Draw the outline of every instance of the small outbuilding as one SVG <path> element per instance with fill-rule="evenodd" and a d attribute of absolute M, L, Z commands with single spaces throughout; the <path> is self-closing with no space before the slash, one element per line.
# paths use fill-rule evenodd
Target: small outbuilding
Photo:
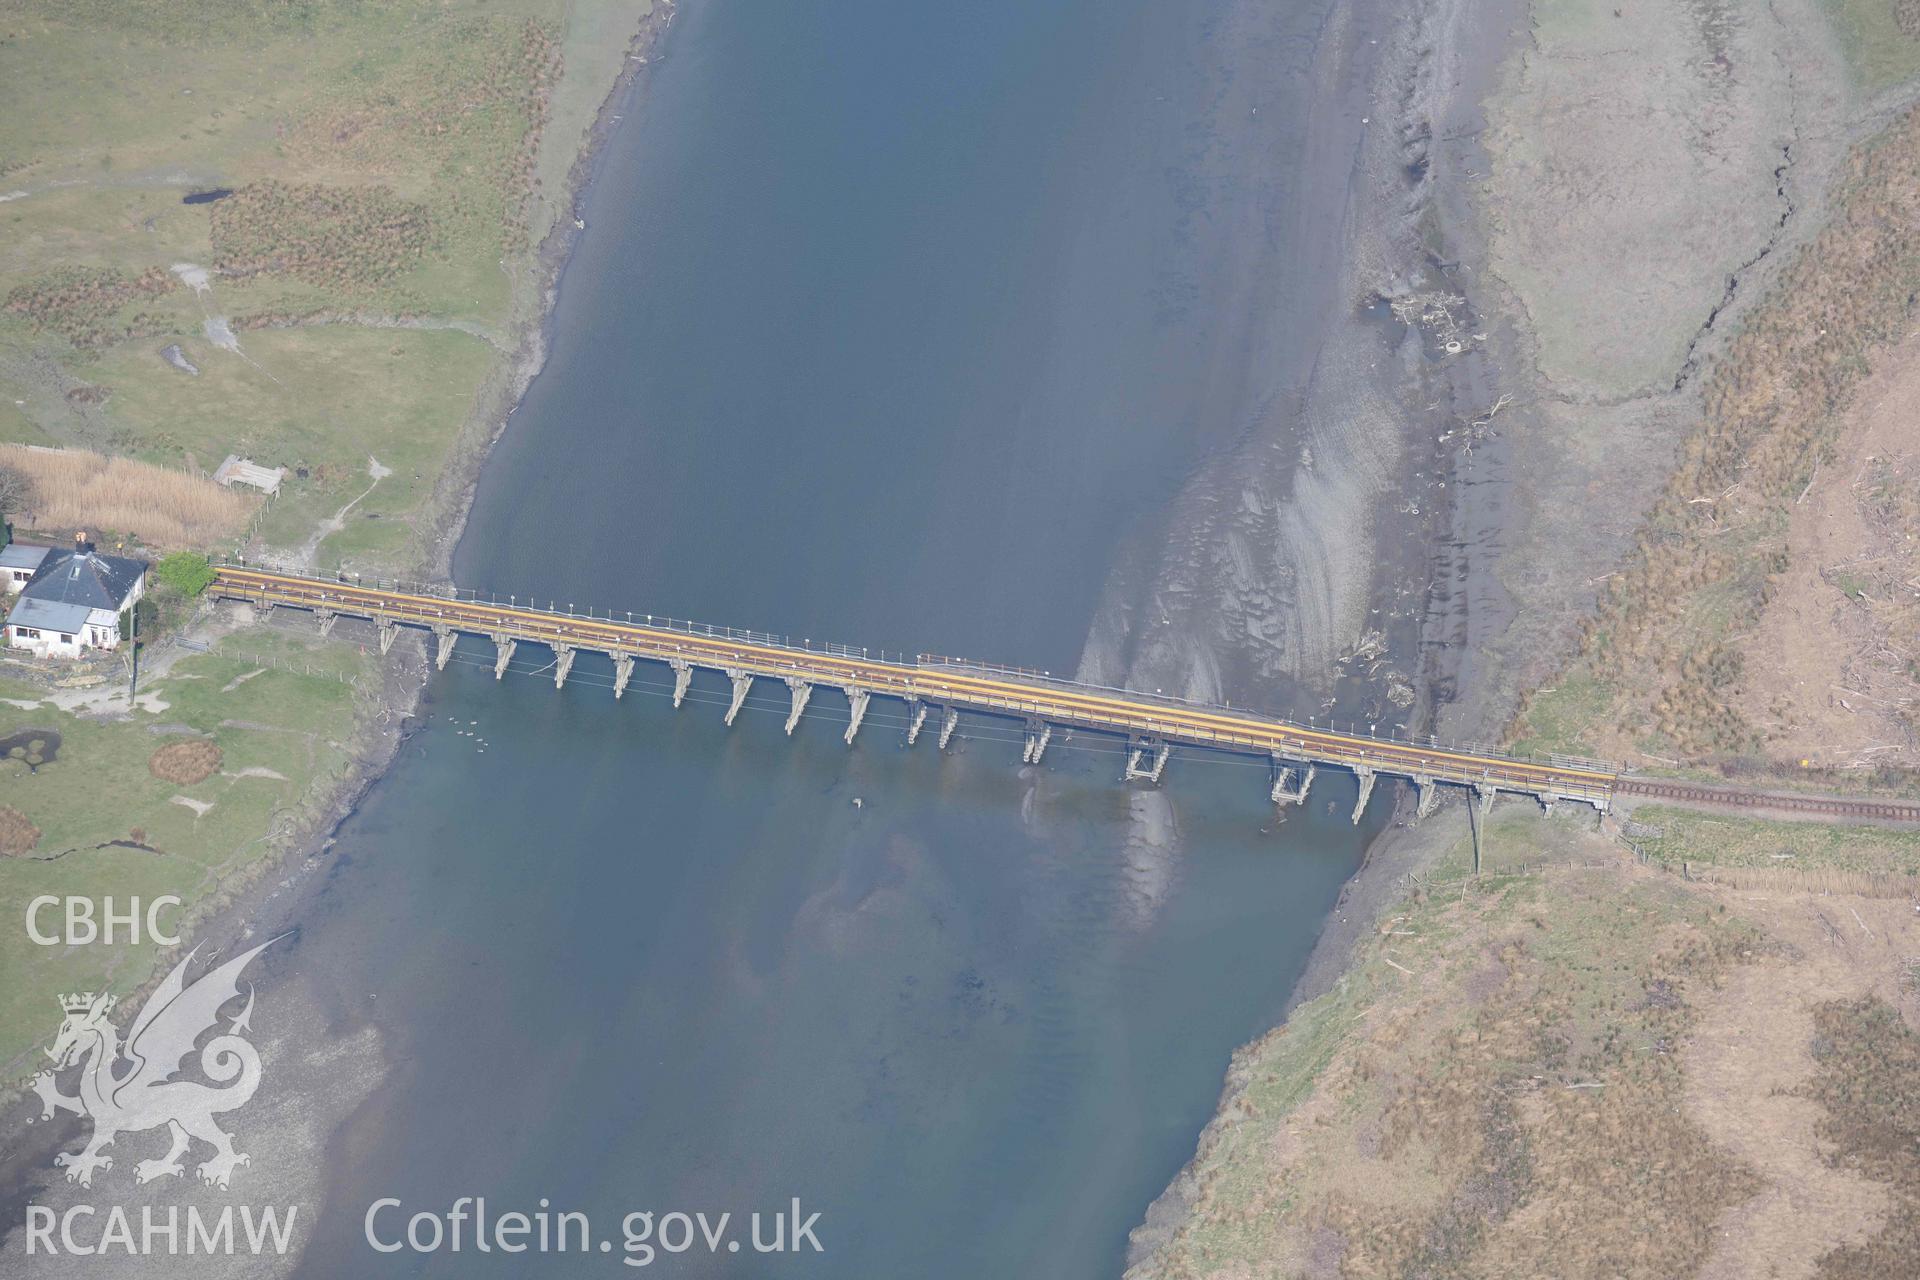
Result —
<path fill-rule="evenodd" d="M 8 594 L 17 594 L 22 591 L 46 558 L 55 549 L 49 546 L 9 542 L 0 548 L 0 586 Z"/>
<path fill-rule="evenodd" d="M 47 549 L 8 614 L 5 625 L 7 645 L 46 657 L 78 657 L 89 649 L 117 649 L 121 636 L 121 616 L 130 611 L 144 594 L 148 563 L 136 558 L 99 554 L 81 533 L 71 551 Z"/>

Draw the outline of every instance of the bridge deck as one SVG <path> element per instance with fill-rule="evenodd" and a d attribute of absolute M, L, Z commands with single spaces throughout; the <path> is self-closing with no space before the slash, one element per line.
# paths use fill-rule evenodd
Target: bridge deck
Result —
<path fill-rule="evenodd" d="M 1559 758 L 1529 760 L 1478 749 L 1460 749 L 1323 730 L 1245 711 L 1058 680 L 1045 675 L 927 656 L 910 661 L 868 657 L 859 649 L 788 644 L 770 636 L 686 623 L 634 622 L 510 604 L 221 565 L 212 592 L 224 598 L 370 619 L 384 626 L 415 625 L 446 635 L 457 632 L 553 646 L 558 652 L 587 649 L 626 659 L 648 659 L 890 696 L 914 703 L 1007 715 L 1049 724 L 1091 728 L 1145 739 L 1252 753 L 1281 760 L 1341 766 L 1363 775 L 1392 774 L 1417 780 L 1531 794 L 1549 802 L 1565 798 L 1608 808 L 1619 771 L 1601 762 Z"/>

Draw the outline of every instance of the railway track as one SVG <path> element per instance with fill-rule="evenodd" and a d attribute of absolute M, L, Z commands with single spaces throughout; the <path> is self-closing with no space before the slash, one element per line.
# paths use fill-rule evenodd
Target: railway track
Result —
<path fill-rule="evenodd" d="M 1761 810 L 1865 821 L 1888 821 L 1920 825 L 1920 803 L 1861 798 L 1752 791 L 1679 781 L 1622 775 L 1615 783 L 1615 793 L 1621 796 L 1640 797 L 1736 809 Z"/>

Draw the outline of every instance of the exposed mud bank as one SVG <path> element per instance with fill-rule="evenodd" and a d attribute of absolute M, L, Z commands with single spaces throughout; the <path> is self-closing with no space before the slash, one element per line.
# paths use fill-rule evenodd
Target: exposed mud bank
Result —
<path fill-rule="evenodd" d="M 1140 636 L 1128 645 L 1098 637 L 1088 653 L 1094 673 L 1464 742 L 1497 740 L 1521 693 L 1564 661 L 1580 617 L 1649 508 L 1698 409 L 1696 369 L 1714 358 L 1787 247 L 1815 222 L 1844 139 L 1845 79 L 1817 11 L 1799 4 L 1591 6 L 1568 0 L 1439 0 L 1395 16 L 1367 80 L 1370 126 L 1352 154 L 1339 247 L 1341 291 L 1314 335 L 1315 361 L 1296 401 L 1190 486 L 1165 547 L 1136 553 L 1133 578 L 1111 593 L 1107 633 Z M 1417 828 L 1404 805 L 1332 913 L 1292 1003 L 1331 990 L 1381 909 L 1461 832 L 1463 809 L 1446 805 Z M 1130 1265 L 1145 1272 L 1192 1211 L 1190 1169 L 1150 1209 L 1130 1248 Z M 1230 1078 L 1203 1152 L 1232 1124 L 1241 1081 Z M 1333 41 L 1320 56 L 1352 73 Z"/>

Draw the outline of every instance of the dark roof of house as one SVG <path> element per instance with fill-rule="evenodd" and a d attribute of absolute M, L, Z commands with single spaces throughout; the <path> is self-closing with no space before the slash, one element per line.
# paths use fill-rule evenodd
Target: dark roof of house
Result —
<path fill-rule="evenodd" d="M 36 573 L 23 589 L 23 596 L 41 600 L 117 611 L 148 568 L 147 562 L 133 558 L 101 554 L 91 551 L 64 550 L 47 556 Z"/>

